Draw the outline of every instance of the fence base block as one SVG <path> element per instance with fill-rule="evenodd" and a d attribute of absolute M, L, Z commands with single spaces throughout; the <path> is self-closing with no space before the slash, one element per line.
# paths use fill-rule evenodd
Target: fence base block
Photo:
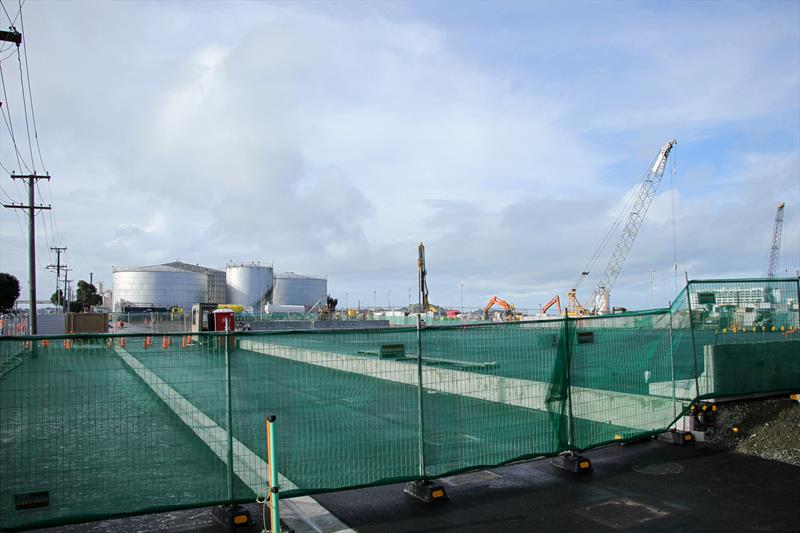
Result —
<path fill-rule="evenodd" d="M 430 503 L 438 501 L 447 501 L 449 498 L 444 488 L 438 483 L 434 481 L 424 480 L 409 482 L 405 485 L 404 492 L 409 495 L 417 499 L 426 503 Z"/>
<path fill-rule="evenodd" d="M 684 445 L 689 444 L 695 441 L 695 438 L 691 431 L 684 431 L 674 430 L 659 434 L 657 438 L 659 441 L 679 445 Z"/>
<path fill-rule="evenodd" d="M 569 453 L 571 454 L 560 455 L 555 457 L 550 461 L 552 466 L 574 473 L 586 473 L 594 471 L 591 461 L 587 458 L 583 456 Z"/>
<path fill-rule="evenodd" d="M 229 530 L 233 530 L 241 528 L 248 528 L 255 523 L 249 511 L 238 505 L 224 505 L 213 508 L 211 512 L 212 519 L 216 522 Z"/>

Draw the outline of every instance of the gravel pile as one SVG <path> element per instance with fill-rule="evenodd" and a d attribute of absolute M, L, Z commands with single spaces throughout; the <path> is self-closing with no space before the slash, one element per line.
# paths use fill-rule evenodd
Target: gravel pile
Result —
<path fill-rule="evenodd" d="M 800 466 L 800 403 L 786 397 L 721 403 L 711 425 L 707 430 L 706 437 L 707 443 L 714 446 L 768 459 L 776 460 Z"/>

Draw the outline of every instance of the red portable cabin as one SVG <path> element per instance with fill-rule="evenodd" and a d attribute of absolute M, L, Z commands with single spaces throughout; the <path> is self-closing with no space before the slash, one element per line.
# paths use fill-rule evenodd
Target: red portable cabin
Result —
<path fill-rule="evenodd" d="M 213 331 L 222 332 L 227 331 L 231 332 L 235 331 L 235 324 L 234 311 L 227 309 L 218 309 L 212 312 L 213 318 Z"/>

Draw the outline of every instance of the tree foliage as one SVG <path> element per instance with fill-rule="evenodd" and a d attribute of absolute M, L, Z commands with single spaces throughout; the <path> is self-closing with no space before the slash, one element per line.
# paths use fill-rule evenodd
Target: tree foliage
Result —
<path fill-rule="evenodd" d="M 0 312 L 9 312 L 13 307 L 20 294 L 20 287 L 18 279 L 13 275 L 6 273 L 0 273 Z"/>
<path fill-rule="evenodd" d="M 89 283 L 84 280 L 80 280 L 77 285 L 76 298 L 75 302 L 70 302 L 70 311 L 75 312 L 80 312 L 88 310 L 93 306 L 98 305 L 102 302 L 102 296 L 98 294 L 95 286 Z"/>
<path fill-rule="evenodd" d="M 51 295 L 50 300 L 54 305 L 61 306 L 63 305 L 64 301 L 63 290 L 59 289 Z"/>
<path fill-rule="evenodd" d="M 331 297 L 331 295 L 327 295 L 327 307 L 329 312 L 334 312 L 338 303 L 338 299 Z"/>

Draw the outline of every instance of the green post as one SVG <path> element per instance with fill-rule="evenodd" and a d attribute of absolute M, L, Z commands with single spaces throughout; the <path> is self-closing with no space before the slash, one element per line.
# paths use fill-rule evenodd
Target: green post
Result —
<path fill-rule="evenodd" d="M 669 320 L 669 349 L 671 364 L 671 375 L 672 395 L 673 417 L 673 422 L 677 419 L 676 398 L 676 383 L 675 370 L 674 347 L 673 316 L 673 305 L 670 305 L 668 312 Z"/>
<path fill-rule="evenodd" d="M 417 395 L 418 405 L 418 424 L 419 428 L 418 437 L 418 449 L 419 471 L 420 480 L 424 479 L 426 474 L 425 465 L 424 434 L 423 392 L 422 350 L 422 340 L 421 333 L 422 329 L 421 318 L 421 313 L 417 315 L 417 328 L 416 328 L 418 352 L 417 363 L 418 387 Z"/>
<path fill-rule="evenodd" d="M 568 418 L 567 430 L 568 432 L 568 447 L 571 451 L 574 447 L 574 421 L 572 405 L 571 382 L 571 349 L 572 341 L 570 325 L 570 317 L 564 317 L 565 351 L 565 368 L 564 377 L 567 396 Z"/>
<path fill-rule="evenodd" d="M 276 420 L 276 415 L 268 415 L 266 419 L 267 447 L 268 457 L 267 457 L 269 494 L 268 496 L 270 504 L 270 531 L 273 533 L 280 533 L 279 492 L 280 488 L 279 486 L 278 471 L 276 463 L 276 452 L 274 424 Z M 264 526 L 266 530 L 266 524 Z"/>
<path fill-rule="evenodd" d="M 798 311 L 798 330 L 800 330 L 800 273 L 796 281 L 797 284 L 796 303 Z"/>
<path fill-rule="evenodd" d="M 691 300 L 691 281 L 687 281 L 686 288 L 687 307 L 689 319 L 689 324 L 691 339 L 693 359 L 693 370 L 696 388 L 696 397 L 691 400 L 693 400 L 700 396 L 701 394 L 699 383 L 699 376 L 697 360 L 697 353 L 694 330 L 694 323 L 692 315 Z"/>
<path fill-rule="evenodd" d="M 226 319 L 224 340 L 225 346 L 224 350 L 225 358 L 226 400 L 227 447 L 227 461 L 228 465 L 227 488 L 228 499 L 233 501 L 233 478 L 234 474 L 233 455 L 232 415 L 231 373 L 230 368 L 229 339 L 228 324 Z"/>

